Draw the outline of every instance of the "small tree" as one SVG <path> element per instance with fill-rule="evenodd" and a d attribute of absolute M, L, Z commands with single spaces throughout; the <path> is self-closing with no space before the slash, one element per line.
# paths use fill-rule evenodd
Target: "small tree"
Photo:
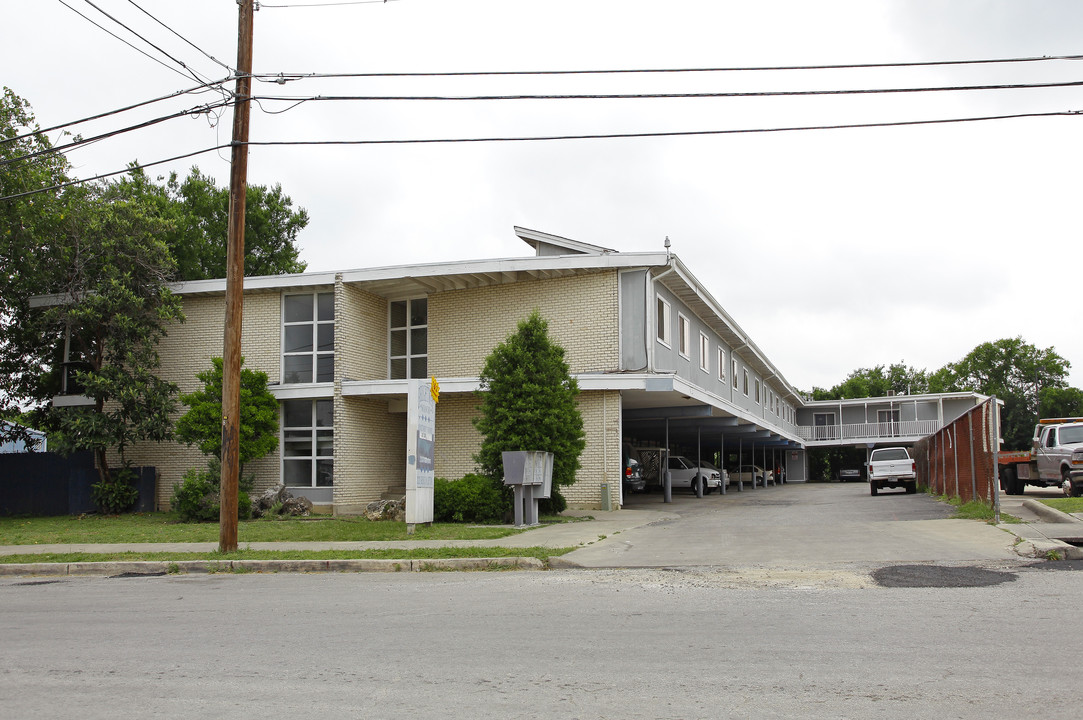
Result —
<path fill-rule="evenodd" d="M 278 402 L 268 390 L 268 376 L 265 372 L 243 368 L 243 357 L 240 384 L 239 455 L 241 465 L 260 458 L 275 450 L 278 445 Z M 212 360 L 213 368 L 197 373 L 197 378 L 204 383 L 204 389 L 181 396 L 181 401 L 190 409 L 177 421 L 176 438 L 189 445 L 196 445 L 203 454 L 221 459 L 223 359 L 215 356 Z"/>
<path fill-rule="evenodd" d="M 211 369 L 197 373 L 197 378 L 204 383 L 204 389 L 181 396 L 182 402 L 190 408 L 177 422 L 176 437 L 189 445 L 196 445 L 208 459 L 208 468 L 204 470 L 193 468 L 185 476 L 183 482 L 174 489 L 172 505 L 183 521 L 213 521 L 219 518 L 220 496 L 219 492 L 221 447 L 223 359 L 215 356 Z M 238 504 L 238 519 L 246 519 L 250 513 L 251 502 L 247 492 L 251 490 L 252 480 L 243 475 L 243 463 L 262 458 L 278 446 L 278 403 L 267 388 L 269 378 L 265 372 L 242 368 L 240 382 L 239 454 L 241 470 Z"/>
<path fill-rule="evenodd" d="M 575 400 L 579 390 L 564 359 L 564 349 L 549 339 L 546 322 L 536 310 L 527 319 L 519 323 L 517 332 L 498 345 L 486 359 L 480 377 L 481 415 L 473 420 L 474 425 L 484 437 L 480 450 L 474 457 L 482 473 L 495 482 L 500 482 L 503 476 L 502 451 L 540 450 L 554 453 L 552 510 L 563 510 L 565 503 L 557 488 L 573 484 L 580 465 L 579 458 L 585 446 L 584 424 Z"/>

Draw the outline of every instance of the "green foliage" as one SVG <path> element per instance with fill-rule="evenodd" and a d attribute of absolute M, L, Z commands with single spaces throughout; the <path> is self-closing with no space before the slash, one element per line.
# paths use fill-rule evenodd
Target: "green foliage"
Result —
<path fill-rule="evenodd" d="M 475 474 L 469 474 L 454 482 L 443 478 L 436 478 L 434 482 L 434 522 L 455 522 L 488 523 L 501 522 L 510 506 L 509 494 L 500 482 L 484 476 Z"/>
<path fill-rule="evenodd" d="M 278 447 L 278 403 L 267 388 L 269 378 L 265 372 L 243 368 L 243 357 L 240 382 L 239 459 L 242 466 L 248 462 L 263 457 Z M 197 373 L 197 378 L 204 383 L 204 389 L 181 396 L 181 401 L 190 408 L 176 423 L 176 437 L 189 445 L 196 445 L 203 454 L 221 459 L 223 359 L 215 356 L 212 360 L 213 368 Z"/>
<path fill-rule="evenodd" d="M 1043 418 L 1062 417 L 1083 417 L 1083 390 L 1072 387 L 1063 388 L 1057 387 L 1045 387 L 1040 392 L 1040 411 L 1039 416 Z"/>
<path fill-rule="evenodd" d="M 138 497 L 138 490 L 133 484 L 135 477 L 134 471 L 128 466 L 115 470 L 111 475 L 100 480 L 91 486 L 91 499 L 103 514 L 117 514 L 128 511 L 134 504 Z"/>
<path fill-rule="evenodd" d="M 924 370 L 917 369 L 900 362 L 889 366 L 879 365 L 872 368 L 861 368 L 850 373 L 844 381 L 828 390 L 818 387 L 813 389 L 812 396 L 813 400 L 832 400 L 871 397 L 884 397 L 890 394 L 920 394 L 928 391 L 928 376 Z"/>
<path fill-rule="evenodd" d="M 182 522 L 218 522 L 220 518 L 220 499 L 219 490 L 220 468 L 213 460 L 206 469 L 192 468 L 187 471 L 182 482 L 174 487 L 171 506 Z M 238 520 L 247 520 L 251 515 L 251 499 L 248 493 L 252 484 L 248 482 L 238 491 Z"/>
<path fill-rule="evenodd" d="M 226 244 L 222 241 L 227 235 L 228 221 L 229 187 L 219 188 L 213 179 L 193 167 L 188 177 L 180 182 L 174 173 L 158 190 L 167 200 L 176 220 L 175 229 L 168 237 L 169 248 L 178 263 L 177 275 L 180 280 L 223 278 L 226 274 Z M 307 226 L 309 219 L 305 209 L 293 210 L 291 198 L 284 194 L 280 185 L 271 186 L 248 185 L 246 194 L 244 275 L 270 275 L 303 272 L 307 264 L 299 259 L 299 249 L 296 243 L 298 233 Z"/>
<path fill-rule="evenodd" d="M 553 487 L 571 485 L 580 466 L 579 458 L 585 446 L 583 423 L 576 401 L 579 386 L 570 375 L 563 349 L 550 340 L 546 321 L 535 310 L 528 318 L 520 322 L 517 331 L 495 348 L 485 361 L 480 377 L 481 414 L 473 423 L 483 437 L 481 448 L 474 457 L 482 474 L 496 481 L 503 478 L 502 452 L 514 450 L 540 450 L 554 453 Z"/>

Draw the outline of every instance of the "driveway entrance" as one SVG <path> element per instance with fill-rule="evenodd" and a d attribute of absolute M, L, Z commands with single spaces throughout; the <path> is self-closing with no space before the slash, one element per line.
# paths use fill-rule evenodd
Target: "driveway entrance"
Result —
<path fill-rule="evenodd" d="M 586 567 L 761 566 L 783 568 L 831 568 L 851 564 L 875 566 L 891 563 L 962 563 L 1020 559 L 1012 550 L 1014 536 L 979 521 L 948 519 L 955 510 L 924 494 L 886 493 L 871 498 L 867 483 L 794 484 L 713 495 L 700 499 L 687 492 L 674 492 L 672 503 L 663 505 L 660 492 L 626 496 L 626 508 L 648 510 L 655 509 L 679 516 L 615 535 L 565 556 L 567 560 Z"/>

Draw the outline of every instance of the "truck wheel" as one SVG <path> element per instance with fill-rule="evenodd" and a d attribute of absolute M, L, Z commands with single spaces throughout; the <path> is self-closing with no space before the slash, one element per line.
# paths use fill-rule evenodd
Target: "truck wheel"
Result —
<path fill-rule="evenodd" d="M 1026 481 L 1020 478 L 1016 477 L 1012 486 L 1013 492 L 1010 492 L 1010 494 L 1019 495 L 1024 495 L 1025 491 Z"/>
<path fill-rule="evenodd" d="M 878 488 L 875 482 L 870 482 L 870 492 L 871 496 L 877 496 L 878 492 Z"/>
<path fill-rule="evenodd" d="M 906 484 L 906 490 L 905 490 L 907 494 L 916 494 L 917 490 L 917 486 L 916 481 L 911 481 Z"/>
<path fill-rule="evenodd" d="M 1066 468 L 1062 470 L 1062 483 L 1061 487 L 1065 497 L 1080 497 L 1081 493 L 1080 489 L 1077 489 L 1072 481 L 1069 470 Z"/>
<path fill-rule="evenodd" d="M 703 482 L 703 477 L 698 477 L 693 479 L 690 485 L 691 490 L 693 495 L 698 495 L 702 494 Z"/>

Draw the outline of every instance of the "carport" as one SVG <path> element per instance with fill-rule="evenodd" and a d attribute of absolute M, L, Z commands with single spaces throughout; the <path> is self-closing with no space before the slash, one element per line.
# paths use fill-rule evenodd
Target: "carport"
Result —
<path fill-rule="evenodd" d="M 662 502 L 671 502 L 671 488 L 665 484 L 664 470 L 668 465 L 668 457 L 677 448 L 685 449 L 688 458 L 700 466 L 703 460 L 713 461 L 717 451 L 723 468 L 727 467 L 726 457 L 735 456 L 737 466 L 755 464 L 770 470 L 786 464 L 786 452 L 803 448 L 795 438 L 784 437 L 780 432 L 750 418 L 697 400 L 688 395 L 674 395 L 670 393 L 627 392 L 623 392 L 622 434 L 625 441 L 632 441 L 633 447 L 655 447 L 663 453 L 658 481 L 663 487 Z M 740 477 L 736 481 L 739 492 L 744 490 Z M 673 404 L 659 403 L 660 400 L 671 400 Z M 726 493 L 726 483 L 722 483 L 722 493 Z M 697 487 L 697 495 L 701 495 L 701 488 Z"/>

